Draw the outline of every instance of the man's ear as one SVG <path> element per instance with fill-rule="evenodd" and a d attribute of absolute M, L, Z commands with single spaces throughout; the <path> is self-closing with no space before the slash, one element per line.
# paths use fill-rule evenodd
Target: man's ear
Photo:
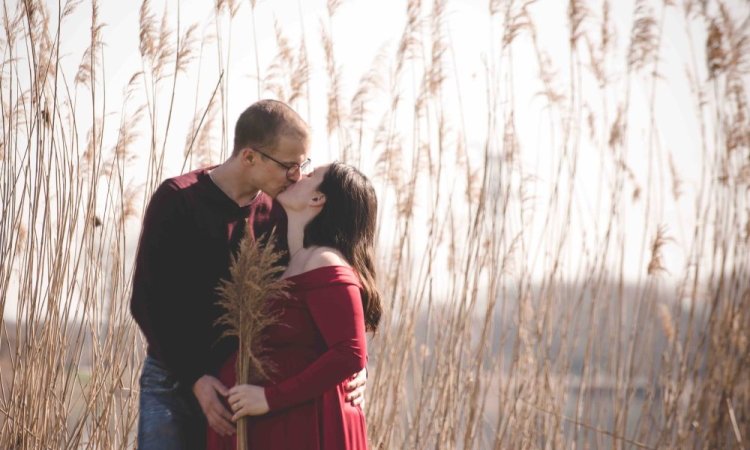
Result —
<path fill-rule="evenodd" d="M 326 195 L 320 192 L 316 192 L 312 197 L 310 202 L 311 206 L 321 207 L 325 204 L 326 200 Z"/>
<path fill-rule="evenodd" d="M 241 149 L 239 153 L 239 155 L 240 159 L 244 162 L 246 161 L 252 164 L 254 163 L 256 157 L 255 153 L 251 147 L 246 147 L 242 149 Z"/>

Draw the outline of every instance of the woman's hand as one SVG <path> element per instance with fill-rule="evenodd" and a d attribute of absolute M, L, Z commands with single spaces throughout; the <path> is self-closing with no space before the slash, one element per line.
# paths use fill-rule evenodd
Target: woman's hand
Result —
<path fill-rule="evenodd" d="M 244 384 L 232 387 L 229 391 L 228 401 L 234 414 L 232 420 L 236 422 L 240 417 L 261 415 L 267 413 L 270 409 L 267 402 L 264 388 L 259 386 Z"/>

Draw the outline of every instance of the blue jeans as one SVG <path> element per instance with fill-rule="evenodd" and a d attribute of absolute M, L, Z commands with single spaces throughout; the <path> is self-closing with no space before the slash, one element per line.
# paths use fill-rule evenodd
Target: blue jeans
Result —
<path fill-rule="evenodd" d="M 138 428 L 138 450 L 160 450 L 205 449 L 206 443 L 205 431 L 206 427 L 206 421 L 201 409 L 190 388 L 182 385 L 175 379 L 161 362 L 151 356 L 147 356 L 144 362 L 140 382 L 140 410 Z"/>

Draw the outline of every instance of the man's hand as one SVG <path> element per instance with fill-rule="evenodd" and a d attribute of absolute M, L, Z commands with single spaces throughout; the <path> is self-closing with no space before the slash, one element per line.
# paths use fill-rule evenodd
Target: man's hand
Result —
<path fill-rule="evenodd" d="M 363 409 L 365 405 L 365 399 L 364 395 L 366 387 L 367 369 L 365 368 L 352 376 L 346 386 L 347 394 L 345 400 L 355 406 L 360 405 Z"/>
<path fill-rule="evenodd" d="M 232 415 L 222 402 L 220 396 L 227 397 L 228 391 L 224 385 L 215 377 L 208 375 L 204 375 L 195 382 L 192 389 L 194 394 L 197 399 L 210 426 L 221 436 L 228 436 L 234 434 L 236 429 L 234 425 L 231 421 Z"/>
<path fill-rule="evenodd" d="M 228 401 L 234 413 L 232 420 L 235 421 L 244 416 L 252 416 L 261 415 L 266 413 L 270 410 L 265 394 L 265 389 L 259 386 L 244 384 L 232 387 L 229 391 Z"/>

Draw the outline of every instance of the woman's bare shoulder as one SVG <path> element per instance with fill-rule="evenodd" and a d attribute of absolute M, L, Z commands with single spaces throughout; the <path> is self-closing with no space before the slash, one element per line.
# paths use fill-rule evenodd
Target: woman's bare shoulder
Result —
<path fill-rule="evenodd" d="M 337 249 L 330 247 L 316 247 L 312 252 L 305 265 L 305 271 L 313 270 L 321 267 L 332 266 L 344 266 L 349 267 L 350 265 L 342 254 Z"/>

